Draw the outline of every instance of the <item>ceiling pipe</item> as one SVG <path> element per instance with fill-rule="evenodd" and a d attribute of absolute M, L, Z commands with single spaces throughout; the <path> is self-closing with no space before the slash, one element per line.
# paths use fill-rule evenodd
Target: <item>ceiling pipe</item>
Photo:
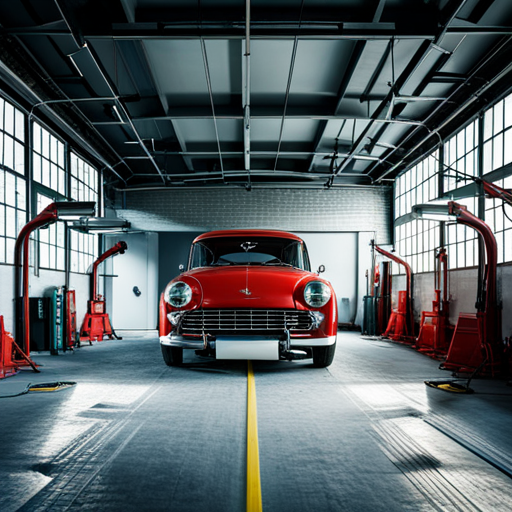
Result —
<path fill-rule="evenodd" d="M 217 120 L 215 113 L 214 103 L 212 89 L 210 75 L 205 43 L 202 36 L 200 40 L 206 79 L 212 112 L 217 145 L 220 163 L 222 178 L 224 181 L 224 168 L 219 135 L 218 131 Z"/>
<path fill-rule="evenodd" d="M 378 121 L 379 115 L 385 110 L 387 105 L 393 103 L 394 98 L 408 81 L 421 64 L 423 63 L 432 50 L 438 49 L 438 44 L 445 34 L 449 26 L 468 0 L 461 0 L 455 8 L 450 13 L 446 21 L 442 24 L 442 28 L 433 41 L 425 40 L 398 78 L 392 85 L 391 89 L 385 98 L 375 110 L 369 122 L 353 145 L 348 157 L 336 168 L 335 175 L 339 175 L 350 163 L 353 159 L 353 155 L 359 151 L 359 147 L 363 144 L 374 123 Z"/>
<path fill-rule="evenodd" d="M 381 186 L 374 185 L 352 184 L 348 183 L 344 184 L 334 184 L 327 190 L 322 182 L 312 182 L 306 186 L 300 183 L 280 182 L 276 182 L 272 184 L 266 182 L 264 183 L 253 183 L 253 189 L 292 189 L 311 190 L 326 191 L 334 189 L 346 189 L 353 188 L 382 190 Z M 168 191 L 172 192 L 181 191 L 197 191 L 202 190 L 196 186 L 185 186 L 167 187 L 156 186 L 138 187 L 132 187 L 122 188 L 114 187 L 112 189 L 122 193 L 129 192 L 162 191 Z M 226 185 L 240 188 L 245 186 L 245 182 L 230 182 L 220 185 L 216 184 L 206 185 L 200 188 L 212 190 L 226 190 Z M 137 231 L 130 231 L 132 233 Z"/>
<path fill-rule="evenodd" d="M 166 183 L 165 176 L 144 143 L 133 122 L 129 113 L 120 99 L 106 75 L 97 58 L 86 43 L 83 48 L 87 51 L 98 70 L 111 93 L 116 99 L 117 106 L 119 107 L 119 110 L 116 109 L 116 114 L 122 122 L 124 121 L 123 116 L 125 117 L 127 122 L 132 130 L 139 145 L 147 156 L 148 156 L 153 166 L 159 174 L 163 182 Z"/>
<path fill-rule="evenodd" d="M 79 73 L 83 76 L 82 72 L 78 66 L 73 56 L 85 50 L 89 55 L 103 79 L 120 110 L 115 113 L 123 123 L 122 114 L 123 114 L 131 128 L 138 142 L 142 149 L 148 156 L 152 164 L 160 175 L 163 182 L 166 182 L 165 177 L 153 157 L 145 146 L 128 112 L 119 98 L 119 95 L 115 92 L 114 88 L 97 59 L 80 33 L 75 33 L 72 25 L 67 18 L 65 13 L 60 4 L 59 0 L 55 0 L 56 6 L 60 13 L 63 20 L 67 26 L 72 37 L 78 49 L 77 51 L 69 55 L 71 61 Z"/>
<path fill-rule="evenodd" d="M 430 114 L 424 122 L 418 124 L 418 128 L 414 129 L 402 143 L 403 144 L 412 138 L 417 132 L 420 127 L 426 129 L 429 133 L 424 137 L 403 157 L 389 169 L 382 174 L 377 180 L 378 183 L 403 164 L 407 159 L 411 155 L 431 137 L 436 134 L 442 142 L 441 136 L 439 132 L 446 126 L 459 116 L 476 101 L 480 100 L 480 96 L 502 79 L 509 73 L 512 72 L 512 63 L 510 64 L 496 76 L 485 84 L 478 92 L 473 94 L 471 98 L 458 108 L 442 123 L 436 129 L 429 129 L 426 125 L 429 119 L 437 113 L 440 108 L 441 108 L 470 81 L 477 76 L 482 67 L 484 66 L 508 44 L 511 39 L 509 38 L 501 44 L 499 48 L 480 65 L 457 89 Z M 398 146 L 381 160 L 385 160 L 399 149 Z"/>
<path fill-rule="evenodd" d="M 242 90 L 243 98 L 242 98 L 244 113 L 244 164 L 248 179 L 247 186 L 249 191 L 251 187 L 251 179 L 250 158 L 251 154 L 250 121 L 250 25 L 251 19 L 250 6 L 251 8 L 250 0 L 246 0 L 246 26 L 245 49 L 243 61 L 243 74 L 242 78 L 243 82 Z"/>

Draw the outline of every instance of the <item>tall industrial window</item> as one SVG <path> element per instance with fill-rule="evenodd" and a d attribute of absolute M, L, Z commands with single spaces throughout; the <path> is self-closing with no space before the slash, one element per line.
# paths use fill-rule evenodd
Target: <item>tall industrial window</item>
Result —
<path fill-rule="evenodd" d="M 26 222 L 26 182 L 24 177 L 25 171 L 25 154 L 24 150 L 25 134 L 25 115 L 4 99 L 0 98 L 0 234 L 0 263 L 14 263 L 14 248 L 17 235 Z"/>
<path fill-rule="evenodd" d="M 483 173 L 484 175 L 505 165 L 512 162 L 512 95 L 510 95 L 499 102 L 485 112 L 484 117 L 484 130 L 483 138 L 484 142 L 483 153 Z"/>
<path fill-rule="evenodd" d="M 479 140 L 478 127 L 478 120 L 475 120 L 452 137 L 444 144 L 444 167 L 445 171 L 444 184 L 444 191 L 447 192 L 464 186 L 471 182 L 469 176 L 477 177 L 478 173 L 478 144 Z"/>
<path fill-rule="evenodd" d="M 512 162 L 512 96 L 511 94 L 486 111 L 484 115 L 484 175 Z M 491 228 L 495 235 L 498 248 L 498 263 L 512 261 L 512 216 L 512 207 L 503 204 L 502 199 L 485 199 L 485 221 Z M 504 188 L 512 188 L 512 177 L 510 177 L 493 182 Z"/>
<path fill-rule="evenodd" d="M 0 169 L 0 263 L 14 264 L 14 249 L 16 239 L 20 231 L 26 222 L 26 183 L 24 178 L 4 169 Z"/>
<path fill-rule="evenodd" d="M 74 153 L 72 151 L 70 155 L 71 187 L 71 198 L 78 201 L 95 201 L 97 205 L 97 214 L 98 212 L 98 171 Z M 71 230 L 71 272 L 87 273 L 89 268 L 97 257 L 98 253 L 97 248 L 97 235 L 81 233 Z"/>
<path fill-rule="evenodd" d="M 474 121 L 461 130 L 445 142 L 444 149 L 444 182 L 445 192 L 471 184 L 471 176 L 479 176 L 478 163 L 479 141 L 478 119 Z M 445 244 L 447 249 L 449 269 L 454 269 L 475 266 L 478 262 L 478 251 L 477 232 L 473 229 L 460 224 L 448 223 L 445 226 Z M 473 197 L 456 200 L 460 204 L 466 206 L 471 213 L 478 216 L 478 198 Z"/>
<path fill-rule="evenodd" d="M 499 199 L 486 198 L 485 203 L 485 222 L 490 226 L 494 233 L 498 248 L 498 263 L 507 262 L 512 261 L 512 206 L 505 204 L 503 200 Z M 512 175 L 502 180 L 496 181 L 495 184 L 503 188 L 512 189 Z"/>
<path fill-rule="evenodd" d="M 473 228 L 452 222 L 445 224 L 445 236 L 448 259 L 448 268 L 451 269 L 461 268 L 474 266 L 478 264 L 478 234 Z M 457 203 L 467 207 L 468 210 L 476 216 L 478 212 L 478 198 L 472 197 L 470 198 L 458 199 Z"/>
<path fill-rule="evenodd" d="M 438 197 L 438 171 L 439 167 L 438 152 L 436 151 L 397 178 L 395 189 L 395 219 L 411 212 L 414 205 L 428 202 Z M 399 254 L 412 268 L 413 272 L 426 272 L 434 269 L 434 249 L 439 246 L 439 232 L 438 223 L 430 221 L 414 220 L 395 228 L 395 247 Z M 393 273 L 404 273 L 403 267 L 393 263 Z"/>
<path fill-rule="evenodd" d="M 34 121 L 33 126 L 33 179 L 39 183 L 63 196 L 66 196 L 65 148 L 63 143 L 43 127 Z"/>
<path fill-rule="evenodd" d="M 56 270 L 65 270 L 65 225 L 61 222 L 56 222 L 43 229 L 39 229 L 37 232 L 39 239 L 39 266 L 42 268 Z M 39 213 L 50 204 L 54 202 L 54 198 L 49 197 L 37 192 L 37 213 Z"/>

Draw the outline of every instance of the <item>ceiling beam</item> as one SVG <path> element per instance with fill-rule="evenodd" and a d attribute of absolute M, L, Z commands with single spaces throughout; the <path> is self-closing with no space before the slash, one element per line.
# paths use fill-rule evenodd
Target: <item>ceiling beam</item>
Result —
<path fill-rule="evenodd" d="M 372 32 L 365 30 L 343 30 L 334 27 L 325 30 L 301 29 L 292 30 L 280 29 L 257 30 L 251 35 L 251 39 L 285 39 L 289 40 L 295 37 L 306 40 L 389 40 L 394 38 L 407 39 L 425 39 L 434 40 L 436 36 L 432 30 L 422 30 L 418 29 L 414 31 L 392 30 L 376 30 Z M 85 36 L 88 40 L 101 39 L 137 40 L 156 39 L 160 40 L 185 39 L 228 39 L 243 40 L 244 36 L 241 30 L 198 30 L 196 26 L 193 30 L 175 30 L 170 33 L 156 30 L 129 28 L 114 30 L 108 33 L 89 33 Z M 447 28 L 445 33 L 454 34 L 480 36 L 495 35 L 512 35 L 512 26 L 480 26 L 461 25 Z M 69 29 L 53 28 L 44 26 L 16 27 L 9 29 L 3 29 L 3 33 L 18 36 L 27 36 L 70 37 Z"/>

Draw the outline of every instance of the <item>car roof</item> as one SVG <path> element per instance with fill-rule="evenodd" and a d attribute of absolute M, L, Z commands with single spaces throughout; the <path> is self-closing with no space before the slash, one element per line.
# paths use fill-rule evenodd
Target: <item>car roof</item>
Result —
<path fill-rule="evenodd" d="M 286 238 L 302 242 L 302 239 L 296 235 L 285 231 L 269 230 L 246 229 L 244 230 L 225 230 L 211 231 L 200 235 L 192 242 L 194 243 L 205 239 L 214 238 L 237 237 L 243 236 L 254 237 L 265 237 Z"/>

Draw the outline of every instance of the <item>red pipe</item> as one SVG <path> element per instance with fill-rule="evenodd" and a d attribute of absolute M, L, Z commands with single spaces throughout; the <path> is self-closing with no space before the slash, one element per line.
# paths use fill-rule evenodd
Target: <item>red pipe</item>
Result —
<path fill-rule="evenodd" d="M 58 211 L 56 203 L 52 203 L 47 207 L 37 216 L 23 227 L 19 234 L 15 244 L 15 303 L 17 308 L 18 297 L 20 296 L 21 282 L 22 246 L 23 248 L 23 326 L 23 341 L 20 347 L 29 358 L 30 351 L 30 331 L 29 308 L 29 254 L 30 234 L 36 229 L 56 222 L 58 218 Z M 19 315 L 15 314 L 15 325 Z"/>
<path fill-rule="evenodd" d="M 509 189 L 504 189 L 498 186 L 493 183 L 488 182 L 484 180 L 479 180 L 483 185 L 484 190 L 486 194 L 492 198 L 499 198 L 503 200 L 512 206 L 512 191 Z"/>
<path fill-rule="evenodd" d="M 30 235 L 34 230 L 54 223 L 59 219 L 59 215 L 66 216 L 71 215 L 80 216 L 94 216 L 95 202 L 54 202 L 49 205 L 23 227 L 20 232 L 16 240 L 15 247 L 15 328 L 19 314 L 19 309 L 18 300 L 20 296 L 21 286 L 21 268 L 23 263 L 23 342 L 21 348 L 28 357 L 30 353 L 30 329 L 29 306 L 29 257 Z M 20 339 L 20 333 L 15 332 L 17 338 Z M 23 262 L 22 259 L 22 247 L 23 249 Z"/>
<path fill-rule="evenodd" d="M 384 250 L 374 243 L 372 239 L 372 246 L 381 254 L 394 261 L 398 264 L 404 266 L 406 274 L 406 292 L 408 300 L 408 324 L 409 330 L 408 334 L 413 335 L 414 333 L 414 326 L 412 306 L 412 270 L 409 264 L 405 261 L 396 255 Z"/>
<path fill-rule="evenodd" d="M 455 215 L 458 223 L 464 224 L 469 226 L 476 230 L 482 237 L 485 246 L 487 263 L 486 267 L 486 271 L 483 277 L 483 290 L 485 290 L 484 310 L 485 316 L 485 327 L 484 340 L 488 342 L 497 342 L 501 340 L 501 316 L 499 312 L 497 297 L 497 245 L 495 237 L 490 227 L 483 221 L 471 213 L 463 206 L 451 200 L 448 204 L 450 214 Z"/>
<path fill-rule="evenodd" d="M 127 245 L 125 241 L 120 241 L 114 246 L 105 252 L 100 256 L 96 260 L 93 265 L 92 278 L 92 300 L 99 300 L 97 293 L 97 271 L 100 264 L 105 260 L 111 256 L 115 255 L 119 253 L 122 254 L 127 250 Z"/>

